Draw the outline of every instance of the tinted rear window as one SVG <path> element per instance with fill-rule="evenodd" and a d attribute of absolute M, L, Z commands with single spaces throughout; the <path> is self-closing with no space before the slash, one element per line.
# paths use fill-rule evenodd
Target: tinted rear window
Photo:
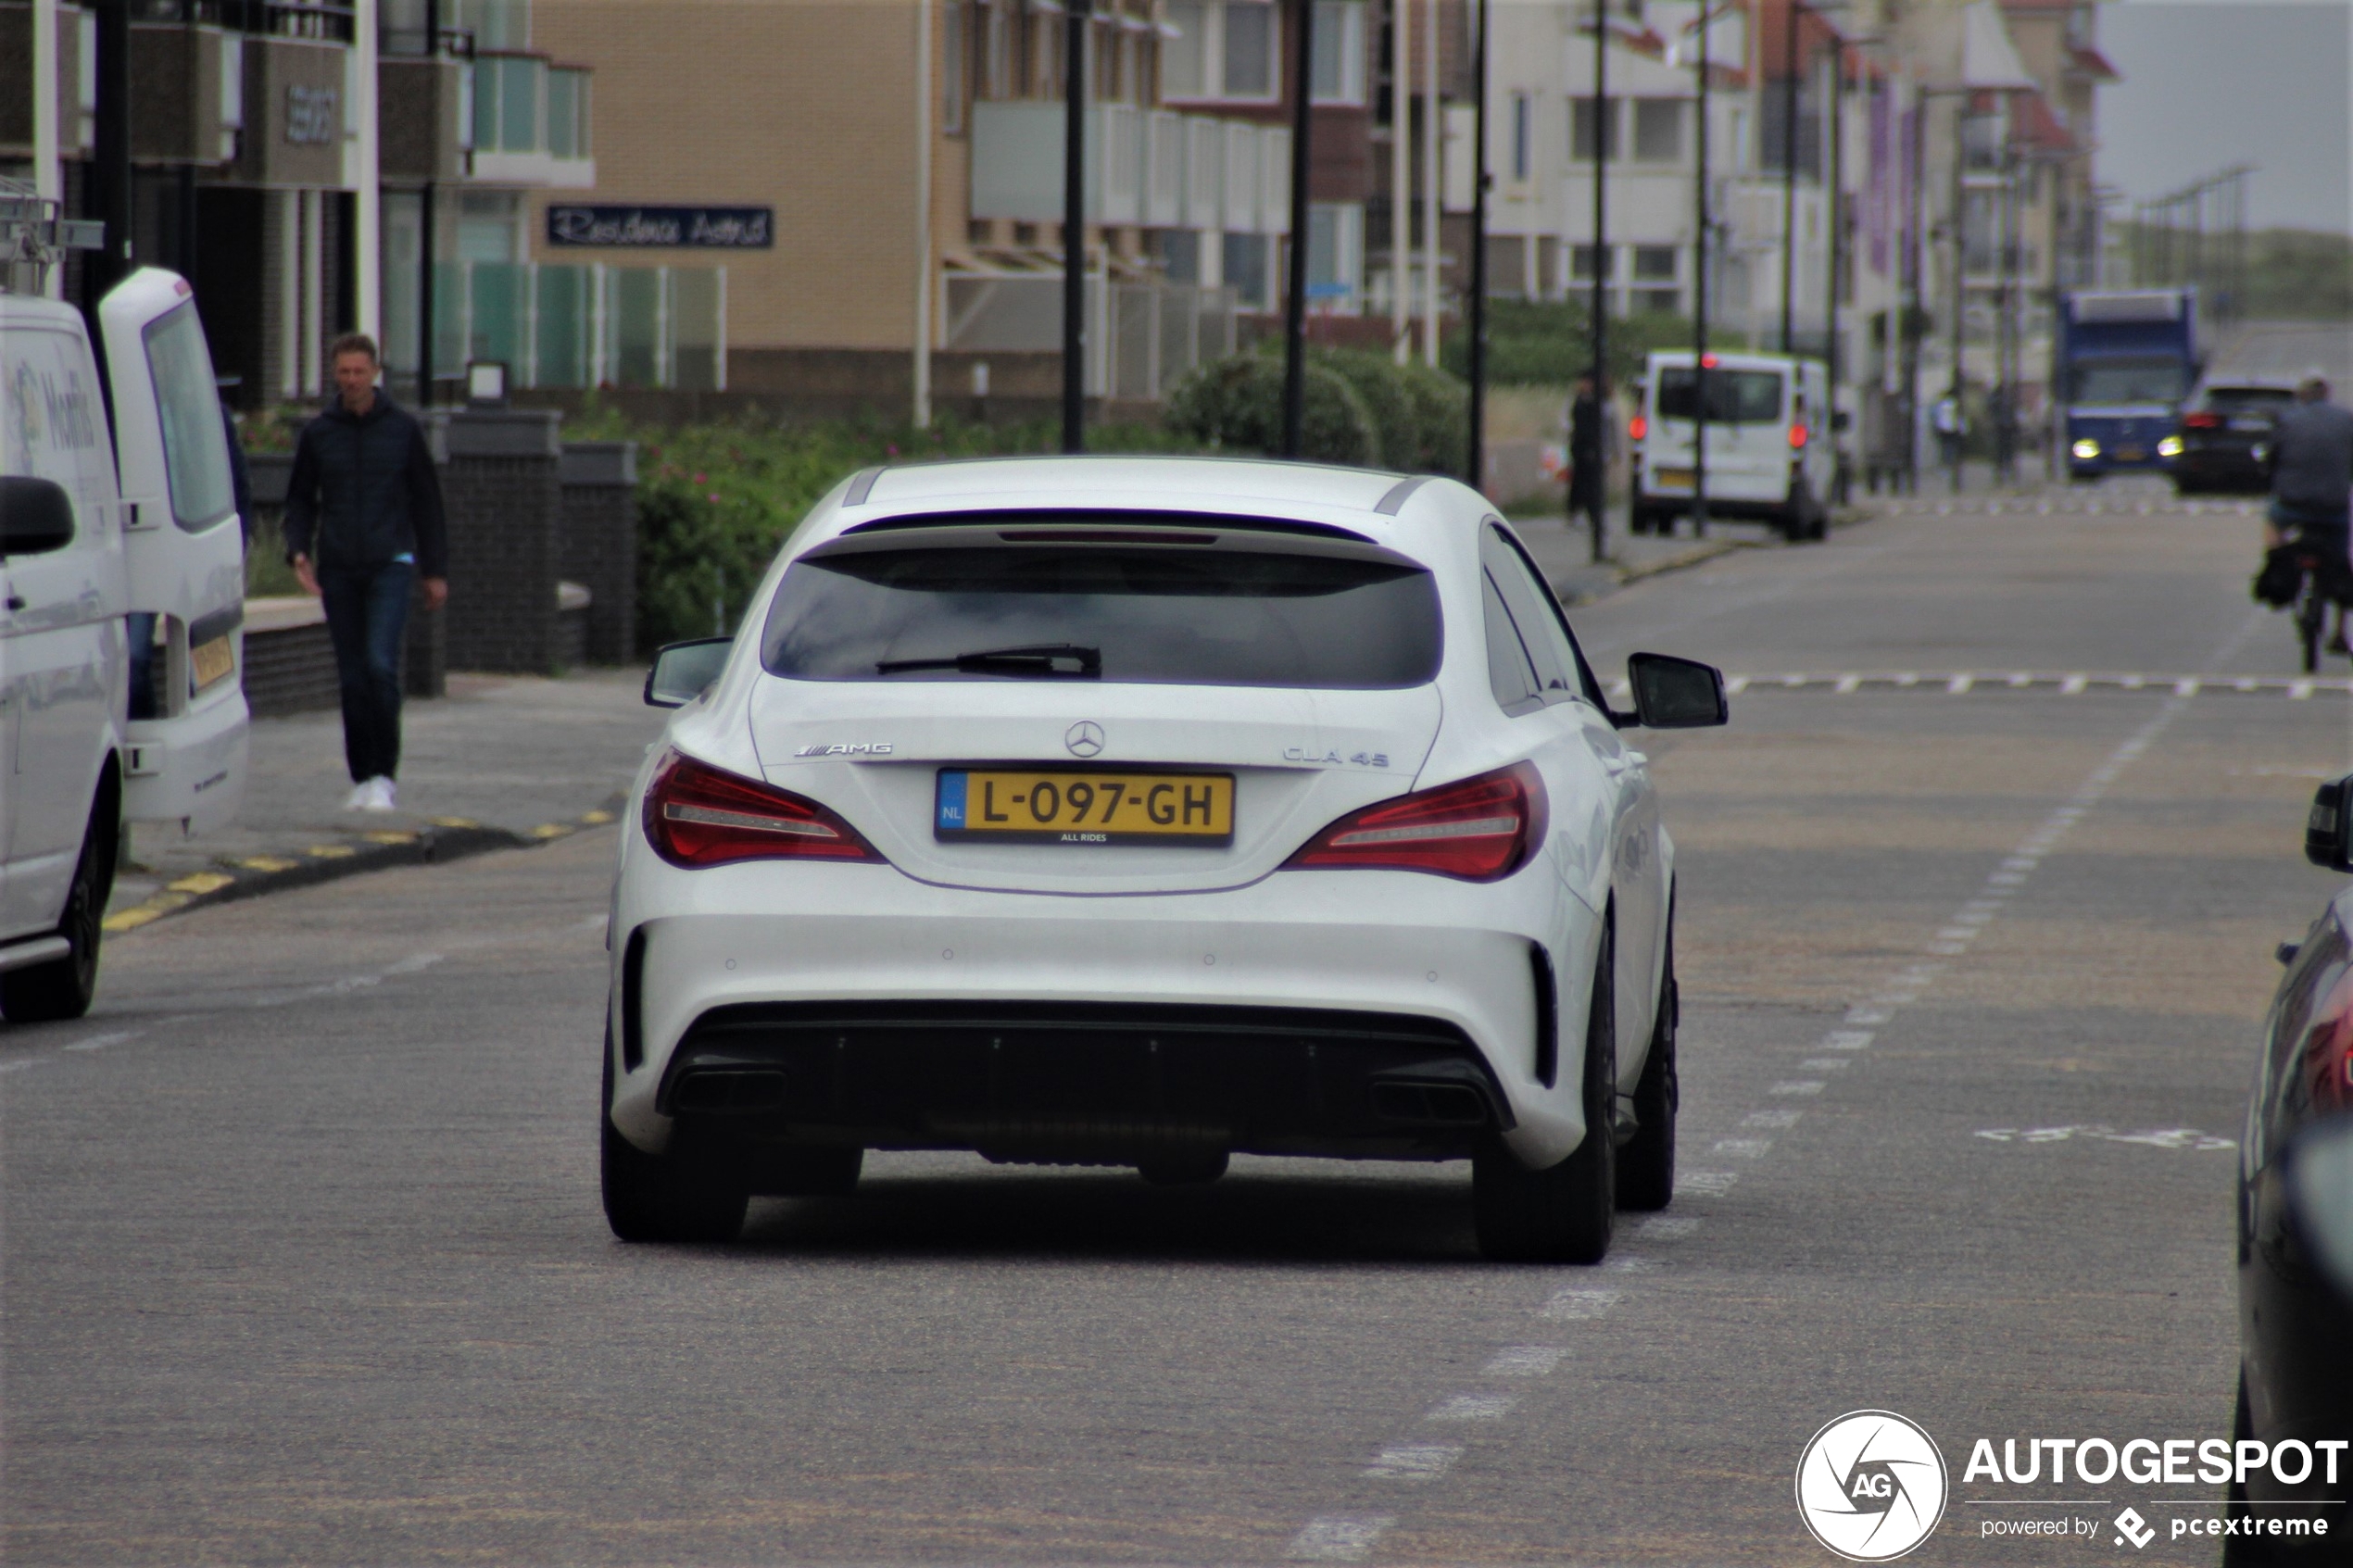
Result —
<path fill-rule="evenodd" d="M 2251 408 L 2277 409 L 2293 402 L 2295 395 L 2291 389 L 2267 387 L 2218 387 L 2208 389 L 2203 401 L 2207 408 L 2217 409 Z"/>
<path fill-rule="evenodd" d="M 762 631 L 762 664 L 775 675 L 812 680 L 1007 680 L 1038 676 L 937 669 L 881 671 L 880 665 L 1060 645 L 1100 650 L 1102 681 L 1378 690 L 1419 685 L 1435 678 L 1441 649 L 1441 619 L 1435 584 L 1427 571 L 1386 561 L 1194 547 L 1039 545 L 915 548 L 847 553 L 797 561 L 787 571 Z"/>
<path fill-rule="evenodd" d="M 1782 376 L 1774 371 L 1715 370 L 1708 372 L 1709 395 L 1707 417 L 1712 423 L 1779 423 L 1782 413 Z M 1657 410 L 1660 418 L 1690 420 L 1695 417 L 1694 373 L 1689 367 L 1660 370 Z"/>

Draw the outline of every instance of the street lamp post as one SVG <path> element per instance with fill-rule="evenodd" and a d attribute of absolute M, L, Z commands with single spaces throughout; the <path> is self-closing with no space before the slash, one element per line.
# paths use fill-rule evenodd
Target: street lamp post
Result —
<path fill-rule="evenodd" d="M 1780 267 L 1780 349 L 1785 355 L 1793 353 L 1794 261 L 1795 257 L 1794 222 L 1799 166 L 1798 119 L 1801 104 L 1801 81 L 1798 69 L 1800 0 L 1783 0 L 1784 18 L 1783 157 L 1784 182 Z"/>
<path fill-rule="evenodd" d="M 1694 411 L 1693 521 L 1695 537 L 1705 538 L 1706 531 L 1706 436 L 1708 408 L 1708 245 L 1711 219 L 1709 185 L 1710 26 L 1717 13 L 1704 8 L 1693 24 L 1698 44 L 1695 157 L 1694 330 L 1693 371 Z"/>
<path fill-rule="evenodd" d="M 1593 110 L 1595 125 L 1592 207 L 1593 221 L 1592 291 L 1590 315 L 1591 369 L 1598 418 L 1606 430 L 1609 408 L 1605 346 L 1606 320 L 1605 282 L 1609 269 L 1605 200 L 1605 166 L 1611 123 L 1606 84 L 1607 0 L 1594 0 L 1593 40 Z M 1591 559 L 1597 564 L 1605 559 L 1606 472 L 1589 491 Z M 1598 450 L 1606 451 L 1606 437 L 1603 437 Z"/>
<path fill-rule="evenodd" d="M 1487 195 L 1489 183 L 1487 156 L 1489 23 L 1489 0 L 1478 0 L 1473 69 L 1475 101 L 1473 173 L 1473 198 L 1468 312 L 1467 481 L 1473 489 L 1482 489 L 1484 477 L 1485 307 L 1487 289 Z"/>
<path fill-rule="evenodd" d="M 1090 0 L 1065 0 L 1064 78 L 1065 100 L 1064 213 L 1063 217 L 1064 267 L 1063 310 L 1063 451 L 1077 454 L 1085 449 L 1083 320 L 1085 303 L 1085 198 L 1084 179 L 1086 33 Z"/>
<path fill-rule="evenodd" d="M 1282 456 L 1296 459 L 1301 454 L 1303 420 L 1304 321 L 1309 252 L 1308 220 L 1314 0 L 1298 0 L 1293 79 L 1294 106 L 1290 165 L 1289 266 L 1286 276 L 1285 373 L 1283 399 Z"/>

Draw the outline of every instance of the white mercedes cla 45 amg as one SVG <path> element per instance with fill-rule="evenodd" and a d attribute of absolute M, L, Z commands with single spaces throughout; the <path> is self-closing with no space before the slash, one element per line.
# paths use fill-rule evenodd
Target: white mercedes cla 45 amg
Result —
<path fill-rule="evenodd" d="M 749 1196 L 847 1192 L 868 1148 L 973 1150 L 999 1161 L 1135 1166 L 1154 1182 L 1214 1180 L 1233 1153 L 1473 1162 L 1477 1236 L 1490 1257 L 1594 1261 L 1607 1249 L 1616 1208 L 1660 1209 L 1672 1195 L 1676 1098 L 1672 853 L 1644 763 L 1622 730 L 1723 723 L 1723 682 L 1707 665 L 1642 653 L 1630 660 L 1631 712 L 1615 712 L 1522 544 L 1478 494 L 1451 481 L 1265 461 L 1084 458 L 984 461 L 862 472 L 828 495 L 788 539 L 736 637 L 662 649 L 647 699 L 679 708 L 636 784 L 617 867 L 602 1138 L 604 1206 L 623 1239 L 724 1239 L 739 1230 Z"/>

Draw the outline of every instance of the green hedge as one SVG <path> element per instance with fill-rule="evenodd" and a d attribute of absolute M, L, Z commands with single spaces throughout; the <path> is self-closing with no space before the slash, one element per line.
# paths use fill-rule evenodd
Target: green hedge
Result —
<path fill-rule="evenodd" d="M 1461 472 L 1465 445 L 1466 393 L 1454 377 L 1417 365 L 1400 367 L 1385 356 L 1365 351 L 1311 349 L 1303 378 L 1301 456 L 1309 460 L 1411 471 Z M 1284 364 L 1278 353 L 1261 350 L 1233 355 L 1201 366 L 1171 389 L 1166 418 L 1169 428 L 1214 449 L 1271 455 L 1280 451 Z"/>

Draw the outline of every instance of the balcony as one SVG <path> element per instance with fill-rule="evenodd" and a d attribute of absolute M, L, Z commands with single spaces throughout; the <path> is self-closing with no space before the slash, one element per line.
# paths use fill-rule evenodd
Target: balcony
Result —
<path fill-rule="evenodd" d="M 474 183 L 511 187 L 584 189 L 595 186 L 596 173 L 590 141 L 590 71 L 553 66 L 542 55 L 478 53 L 471 64 L 470 108 L 463 117 L 472 128 L 472 177 Z"/>
<path fill-rule="evenodd" d="M 1090 223 L 1265 233 L 1287 232 L 1290 136 L 1287 129 L 1103 103 L 1088 109 L 1084 180 L 1087 219 Z M 1048 100 L 990 100 L 974 105 L 972 140 L 973 218 L 1052 224 L 1063 218 L 1063 106 Z"/>

